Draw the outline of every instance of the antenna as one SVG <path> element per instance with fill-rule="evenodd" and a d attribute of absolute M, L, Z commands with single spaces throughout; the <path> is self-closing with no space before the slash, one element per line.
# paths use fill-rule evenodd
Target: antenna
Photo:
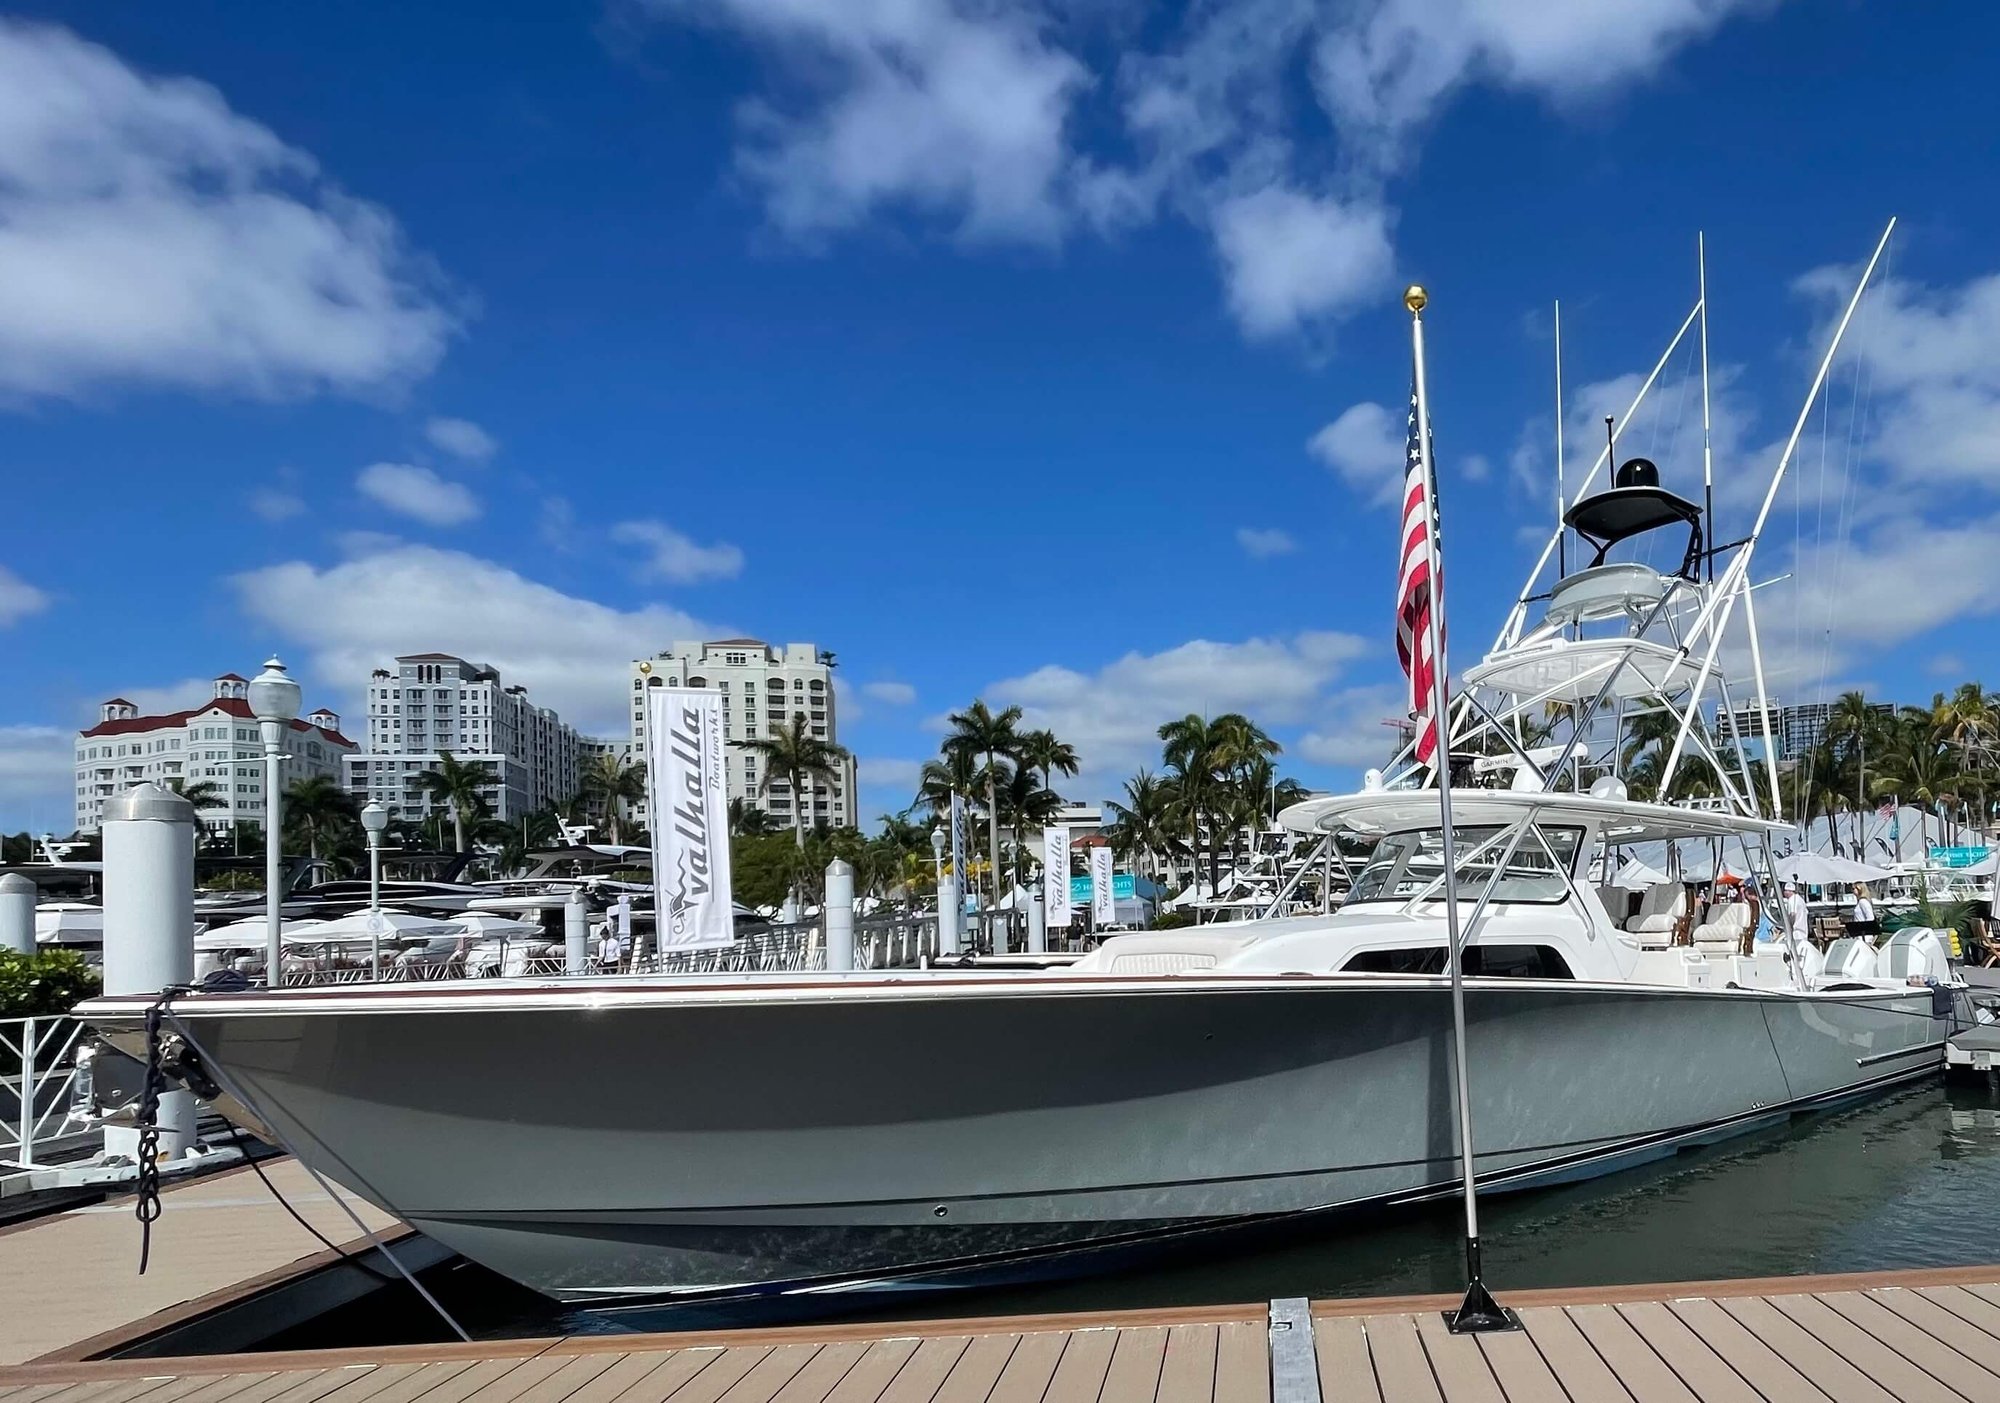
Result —
<path fill-rule="evenodd" d="M 1564 411 L 1562 377 L 1562 337 L 1560 303 L 1558 298 L 1554 305 L 1555 379 L 1555 436 L 1556 458 L 1556 509 L 1558 541 L 1558 580 L 1566 577 L 1566 531 L 1563 520 L 1566 508 L 1566 498 L 1564 490 Z"/>
<path fill-rule="evenodd" d="M 1705 268 L 1705 233 L 1698 230 L 1698 304 L 1702 310 L 1699 331 L 1702 396 L 1702 425 L 1704 500 L 1704 527 L 1708 548 L 1706 555 L 1706 578 L 1713 582 L 1714 542 L 1717 534 L 1714 519 L 1708 335 L 1708 319 Z"/>
<path fill-rule="evenodd" d="M 1604 421 L 1607 437 L 1607 450 L 1606 465 L 1612 475 L 1612 486 L 1617 486 L 1617 463 L 1615 453 L 1614 417 L 1606 414 Z"/>

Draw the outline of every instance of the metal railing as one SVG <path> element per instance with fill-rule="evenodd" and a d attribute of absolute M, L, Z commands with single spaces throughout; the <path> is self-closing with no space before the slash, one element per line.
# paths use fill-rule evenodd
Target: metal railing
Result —
<path fill-rule="evenodd" d="M 524 943 L 495 942 L 439 960 L 416 960 L 387 955 L 380 971 L 371 970 L 366 961 L 316 960 L 304 967 L 288 967 L 283 975 L 286 988 L 373 983 L 421 983 L 483 978 L 552 978 L 567 974 L 565 952 L 551 940 Z M 592 961 L 586 974 L 728 974 L 806 972 L 827 968 L 823 928 L 818 920 L 776 926 L 738 939 L 731 947 L 624 957 L 614 970 Z M 937 917 L 933 914 L 871 916 L 857 919 L 854 928 L 856 969 L 914 968 L 938 956 Z"/>
<path fill-rule="evenodd" d="M 0 1164 L 27 1170 L 48 1162 L 49 1158 L 95 1142 L 101 1133 L 70 1116 L 78 1072 L 75 1055 L 82 1025 L 65 1016 L 0 1019 L 0 1066 L 7 1070 L 0 1078 Z"/>

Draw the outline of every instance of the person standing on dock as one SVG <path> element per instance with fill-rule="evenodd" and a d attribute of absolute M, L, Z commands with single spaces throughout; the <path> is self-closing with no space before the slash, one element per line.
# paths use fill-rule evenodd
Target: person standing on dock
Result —
<path fill-rule="evenodd" d="M 1786 926 L 1797 950 L 1804 950 L 1810 942 L 1810 916 L 1807 902 L 1795 882 L 1786 882 L 1783 886 L 1783 908 Z"/>

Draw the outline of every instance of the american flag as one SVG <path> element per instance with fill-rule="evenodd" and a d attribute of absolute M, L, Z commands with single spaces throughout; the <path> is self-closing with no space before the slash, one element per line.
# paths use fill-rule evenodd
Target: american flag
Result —
<path fill-rule="evenodd" d="M 1398 654 L 1409 684 L 1409 708 L 1417 728 L 1415 755 L 1420 762 L 1429 763 L 1437 749 L 1439 720 L 1433 709 L 1435 673 L 1440 658 L 1433 656 L 1430 614 L 1441 598 L 1441 570 L 1434 580 L 1430 565 L 1436 521 L 1435 502 L 1427 500 L 1416 392 L 1413 384 L 1408 420 L 1406 478 L 1401 527 L 1401 553 L 1396 605 Z M 1436 642 L 1441 655 L 1443 639 L 1441 615 Z"/>

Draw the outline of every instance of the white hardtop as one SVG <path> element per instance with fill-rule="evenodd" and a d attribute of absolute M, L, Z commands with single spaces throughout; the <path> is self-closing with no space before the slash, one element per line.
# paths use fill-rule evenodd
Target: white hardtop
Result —
<path fill-rule="evenodd" d="M 1721 810 L 1698 809 L 1589 794 L 1511 790 L 1455 790 L 1451 801 L 1455 825 L 1467 827 L 1515 824 L 1530 815 L 1539 826 L 1582 826 L 1606 841 L 1621 844 L 1680 838 L 1740 836 L 1756 838 L 1790 833 L 1789 825 Z M 1441 807 L 1438 789 L 1378 790 L 1313 798 L 1281 810 L 1278 821 L 1289 830 L 1308 833 L 1351 832 L 1369 837 L 1441 826 Z"/>

